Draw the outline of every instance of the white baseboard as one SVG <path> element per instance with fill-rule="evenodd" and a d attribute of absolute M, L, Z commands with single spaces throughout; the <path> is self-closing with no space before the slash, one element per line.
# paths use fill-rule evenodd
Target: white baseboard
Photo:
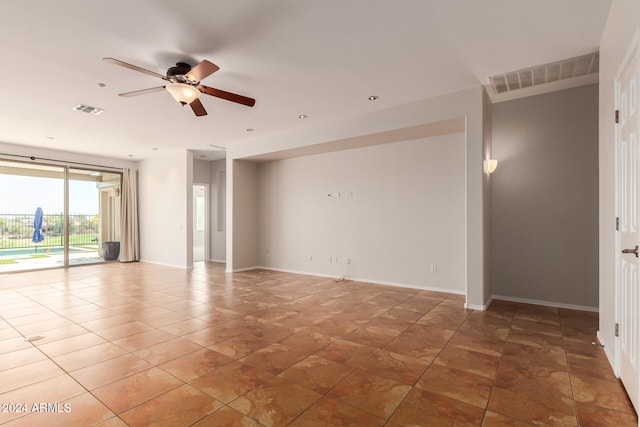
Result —
<path fill-rule="evenodd" d="M 338 280 L 342 279 L 352 281 L 376 284 L 390 286 L 407 288 L 421 290 L 439 292 L 460 295 L 465 295 L 465 291 L 421 285 L 401 283 L 400 282 L 382 281 L 368 278 L 352 277 L 345 277 L 337 275 L 331 275 L 315 272 L 277 268 L 265 266 L 253 267 L 256 268 L 287 273 L 323 277 Z"/>
<path fill-rule="evenodd" d="M 613 370 L 616 377 L 619 377 L 619 373 L 616 366 L 615 357 L 615 346 L 614 348 L 615 343 L 613 344 L 608 343 L 604 340 L 602 335 L 600 331 L 597 331 L 597 338 L 604 351 L 605 355 L 607 358 L 609 363 Z"/>
<path fill-rule="evenodd" d="M 494 298 L 491 296 L 484 304 L 480 306 L 480 305 L 469 304 L 465 302 L 464 307 L 468 309 L 470 309 L 482 311 L 486 311 L 489 307 Z"/>
<path fill-rule="evenodd" d="M 151 264 L 168 267 L 183 269 L 193 269 L 193 266 L 189 266 L 172 264 L 164 263 L 153 261 L 141 259 L 138 261 L 141 262 Z"/>
<path fill-rule="evenodd" d="M 438 287 L 425 285 L 410 284 L 404 283 L 385 281 L 381 281 L 373 279 L 365 278 L 360 278 L 350 277 L 346 280 L 351 280 L 355 281 L 364 282 L 383 285 L 399 287 L 421 290 L 446 293 L 457 295 L 466 295 L 466 291 Z"/>
<path fill-rule="evenodd" d="M 279 272 L 294 274 L 298 274 L 310 276 L 314 276 L 328 278 L 336 280 L 341 278 L 341 276 L 321 274 L 316 272 L 304 271 L 300 270 L 286 269 L 264 266 L 257 266 L 256 269 L 261 269 Z"/>
<path fill-rule="evenodd" d="M 495 295 L 490 299 L 529 304 L 569 309 L 574 310 L 594 312 L 600 312 L 598 307 L 585 306 L 570 304 L 561 303 L 549 301 L 520 298 L 505 296 Z"/>
<path fill-rule="evenodd" d="M 335 280 L 345 279 L 346 280 L 390 286 L 445 293 L 459 295 L 466 295 L 465 290 L 459 290 L 430 286 L 378 280 L 369 278 L 351 277 L 346 278 L 342 276 L 325 274 L 316 272 L 299 270 L 285 269 L 260 265 L 234 269 L 225 268 L 225 272 L 230 273 L 244 272 L 257 269 L 261 269 L 287 273 L 329 278 Z M 599 312 L 599 308 L 595 307 L 561 303 L 550 301 L 529 299 L 498 295 L 493 295 L 482 305 L 469 304 L 465 302 L 464 307 L 470 309 L 483 311 L 487 310 L 493 300 L 498 300 L 545 306 L 575 310 L 593 312 Z M 140 262 L 170 267 L 185 269 L 191 269 L 194 267 L 163 263 L 141 259 Z M 605 352 L 611 362 L 612 356 L 605 347 Z M 212 260 L 215 262 L 226 263 L 222 260 Z"/>
<path fill-rule="evenodd" d="M 235 269 L 228 269 L 228 268 L 224 271 L 231 273 L 243 272 L 258 269 L 263 269 L 263 267 L 257 266 L 249 266 L 251 267 L 247 267 Z"/>

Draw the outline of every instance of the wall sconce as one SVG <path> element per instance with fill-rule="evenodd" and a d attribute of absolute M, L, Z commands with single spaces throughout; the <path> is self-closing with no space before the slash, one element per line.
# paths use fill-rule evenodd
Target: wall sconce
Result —
<path fill-rule="evenodd" d="M 498 161 L 494 159 L 488 159 L 490 160 L 486 160 L 486 165 L 488 173 L 491 174 L 496 170 L 498 163 Z"/>

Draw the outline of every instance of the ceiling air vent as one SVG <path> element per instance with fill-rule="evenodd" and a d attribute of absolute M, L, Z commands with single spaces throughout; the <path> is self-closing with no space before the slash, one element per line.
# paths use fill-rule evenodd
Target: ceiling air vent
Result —
<path fill-rule="evenodd" d="M 98 115 L 102 113 L 104 110 L 100 108 L 90 106 L 82 104 L 79 104 L 73 108 L 75 110 L 94 115 Z"/>
<path fill-rule="evenodd" d="M 599 52 L 593 53 L 537 66 L 490 77 L 489 79 L 495 93 L 500 94 L 553 82 L 599 73 Z"/>

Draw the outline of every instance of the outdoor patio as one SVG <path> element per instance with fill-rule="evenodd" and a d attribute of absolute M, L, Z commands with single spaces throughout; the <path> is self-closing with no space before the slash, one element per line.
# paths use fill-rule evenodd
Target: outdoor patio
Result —
<path fill-rule="evenodd" d="M 7 272 L 58 267 L 64 266 L 63 213 L 45 214 L 42 223 L 43 240 L 37 244 L 32 241 L 34 230 L 34 214 L 12 213 L 0 213 L 0 273 Z M 69 216 L 69 265 L 73 265 L 105 262 L 99 251 L 100 242 L 98 228 L 97 214 L 75 214 Z"/>
<path fill-rule="evenodd" d="M 0 255 L 0 273 L 18 271 L 60 267 L 64 266 L 64 255 L 62 252 L 50 253 L 48 254 L 39 252 L 33 256 L 28 256 Z M 69 264 L 73 265 L 97 263 L 104 262 L 104 260 L 98 253 L 97 248 L 93 251 L 86 250 L 79 252 L 73 252 L 69 254 Z"/>

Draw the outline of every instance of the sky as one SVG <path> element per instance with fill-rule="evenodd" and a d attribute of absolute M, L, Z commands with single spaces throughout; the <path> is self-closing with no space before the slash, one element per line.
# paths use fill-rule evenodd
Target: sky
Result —
<path fill-rule="evenodd" d="M 41 207 L 45 214 L 52 213 L 62 213 L 64 200 L 62 179 L 9 175 L 0 174 L 0 213 L 34 213 L 37 207 Z M 69 214 L 93 214 L 98 213 L 98 192 L 95 182 L 85 181 L 69 181 Z"/>

